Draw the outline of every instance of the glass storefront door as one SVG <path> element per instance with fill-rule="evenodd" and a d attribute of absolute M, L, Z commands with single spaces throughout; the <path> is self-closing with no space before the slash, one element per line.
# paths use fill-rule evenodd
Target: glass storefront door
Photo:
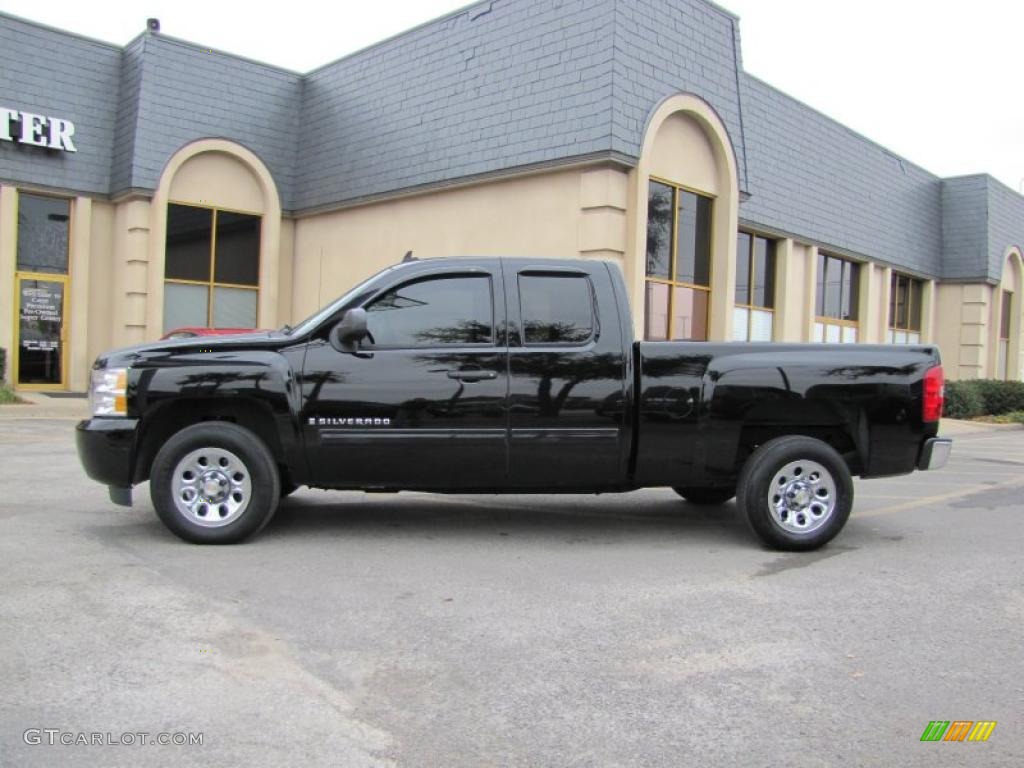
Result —
<path fill-rule="evenodd" d="M 65 384 L 65 324 L 67 300 L 67 277 L 19 273 L 16 280 L 18 343 L 16 365 L 16 381 L 18 386 L 28 386 L 35 389 L 63 388 Z"/>
<path fill-rule="evenodd" d="M 62 389 L 66 387 L 69 260 L 70 204 L 68 200 L 26 193 L 18 193 L 18 223 L 17 264 L 14 302 L 17 348 L 13 355 L 13 380 L 17 386 L 32 389 Z"/>

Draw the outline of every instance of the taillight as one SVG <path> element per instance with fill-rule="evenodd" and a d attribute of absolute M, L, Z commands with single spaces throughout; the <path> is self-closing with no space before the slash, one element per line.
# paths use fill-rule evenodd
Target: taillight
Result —
<path fill-rule="evenodd" d="M 941 418 L 944 400 L 944 374 L 941 366 L 935 366 L 926 372 L 923 382 L 923 393 L 922 420 L 927 423 L 932 422 L 938 422 Z"/>

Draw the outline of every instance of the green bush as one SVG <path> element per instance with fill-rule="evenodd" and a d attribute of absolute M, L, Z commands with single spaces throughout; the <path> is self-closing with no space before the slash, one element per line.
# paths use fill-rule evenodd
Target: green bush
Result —
<path fill-rule="evenodd" d="M 971 419 L 985 414 L 984 402 L 976 386 L 977 381 L 953 381 L 946 383 L 943 412 L 943 417 L 958 419 Z"/>
<path fill-rule="evenodd" d="M 1024 424 L 1024 411 L 1016 411 L 1009 414 L 1008 415 L 1009 420 L 1013 423 Z"/>
<path fill-rule="evenodd" d="M 1024 382 L 987 379 L 979 379 L 970 382 L 978 393 L 982 401 L 985 415 L 999 415 L 1017 411 L 1024 411 Z"/>

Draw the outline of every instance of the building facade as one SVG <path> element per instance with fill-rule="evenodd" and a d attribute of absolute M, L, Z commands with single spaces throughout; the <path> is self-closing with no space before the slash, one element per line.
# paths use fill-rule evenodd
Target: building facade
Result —
<path fill-rule="evenodd" d="M 613 260 L 621 267 L 630 290 L 638 338 L 937 344 L 950 378 L 1022 378 L 1024 198 L 987 175 L 940 179 L 775 89 L 743 70 L 738 18 L 703 0 L 488 0 L 453 13 L 306 74 L 296 73 L 148 31 L 121 48 L 0 14 L 0 298 L 0 346 L 8 350 L 7 380 L 20 388 L 84 390 L 93 358 L 106 348 L 156 339 L 178 326 L 276 327 L 308 315 L 358 281 L 414 251 L 417 256 L 496 255 L 578 257 Z"/>

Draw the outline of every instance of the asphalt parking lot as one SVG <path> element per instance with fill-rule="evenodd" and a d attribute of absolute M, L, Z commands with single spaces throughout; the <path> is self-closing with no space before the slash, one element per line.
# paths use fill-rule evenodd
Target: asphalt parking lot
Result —
<path fill-rule="evenodd" d="M 856 509 L 845 531 L 828 548 L 812 554 L 780 554 L 763 549 L 737 517 L 734 505 L 694 509 L 665 489 L 602 497 L 443 497 L 420 494 L 389 496 L 299 491 L 257 540 L 236 547 L 199 547 L 180 542 L 156 520 L 143 487 L 132 510 L 110 505 L 104 489 L 84 478 L 74 454 L 70 419 L 6 419 L 0 430 L 0 766 L 103 765 L 396 766 L 911 766 L 1024 765 L 1024 429 L 959 435 L 950 464 L 942 472 L 858 483 Z M 986 743 L 922 743 L 919 738 L 930 720 L 993 720 L 999 723 Z M 203 745 L 60 744 L 62 734 L 97 733 L 116 741 L 139 733 L 202 734 Z M 40 744 L 26 744 L 27 729 L 38 729 Z"/>

